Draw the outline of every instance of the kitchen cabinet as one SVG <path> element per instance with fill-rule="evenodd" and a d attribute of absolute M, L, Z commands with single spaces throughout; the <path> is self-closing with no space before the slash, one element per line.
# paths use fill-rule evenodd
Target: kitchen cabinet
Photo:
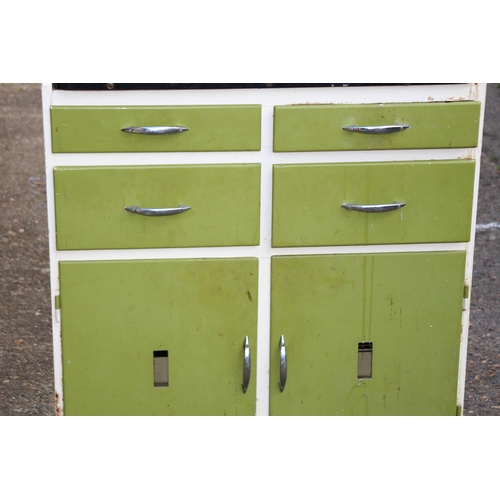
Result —
<path fill-rule="evenodd" d="M 463 404 L 468 325 L 485 93 L 485 84 L 130 84 L 44 84 L 43 95 L 52 293 L 56 414 L 69 415 L 460 415 Z"/>

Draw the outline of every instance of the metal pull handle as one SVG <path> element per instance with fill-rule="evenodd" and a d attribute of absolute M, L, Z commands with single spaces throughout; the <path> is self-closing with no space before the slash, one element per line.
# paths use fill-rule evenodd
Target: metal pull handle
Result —
<path fill-rule="evenodd" d="M 192 208 L 188 206 L 180 205 L 176 208 L 142 208 L 135 206 L 131 206 L 125 207 L 125 210 L 131 213 L 140 215 L 149 216 L 166 216 L 173 215 L 184 212 Z"/>
<path fill-rule="evenodd" d="M 146 135 L 163 135 L 181 133 L 189 130 L 189 128 L 182 126 L 145 126 L 139 127 L 131 126 L 120 130 L 124 132 Z"/>
<path fill-rule="evenodd" d="M 409 125 L 399 124 L 395 125 L 368 126 L 357 126 L 355 125 L 343 127 L 343 131 L 344 130 L 351 132 L 376 135 L 379 134 L 386 134 L 393 133 L 405 130 L 411 127 Z"/>
<path fill-rule="evenodd" d="M 340 206 L 345 209 L 368 213 L 389 212 L 398 209 L 402 209 L 407 204 L 400 202 L 395 202 L 391 204 L 366 205 L 358 204 L 352 204 L 344 203 Z"/>
<path fill-rule="evenodd" d="M 250 381 L 251 371 L 251 364 L 250 351 L 249 340 L 248 336 L 245 336 L 243 346 L 244 350 L 243 369 L 243 382 L 242 387 L 243 393 L 246 393 Z"/>
<path fill-rule="evenodd" d="M 284 335 L 281 335 L 279 342 L 280 352 L 280 380 L 279 382 L 280 392 L 283 392 L 286 383 L 287 375 L 287 360 L 285 340 Z"/>

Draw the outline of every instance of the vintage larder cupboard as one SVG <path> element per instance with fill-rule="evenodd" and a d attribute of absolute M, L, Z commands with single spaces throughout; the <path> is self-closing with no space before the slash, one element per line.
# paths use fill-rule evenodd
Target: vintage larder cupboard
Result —
<path fill-rule="evenodd" d="M 457 415 L 463 405 L 470 293 L 485 89 L 482 84 L 45 84 L 43 94 L 51 266 L 56 400 L 57 414 L 78 415 Z"/>

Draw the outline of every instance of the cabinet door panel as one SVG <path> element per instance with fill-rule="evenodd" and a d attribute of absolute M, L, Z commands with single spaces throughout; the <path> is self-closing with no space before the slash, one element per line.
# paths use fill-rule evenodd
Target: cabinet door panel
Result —
<path fill-rule="evenodd" d="M 455 415 L 465 262 L 465 252 L 432 252 L 425 253 L 275 257 L 272 264 L 271 381 L 271 415 Z M 372 378 L 359 377 L 358 356 L 360 344 L 372 346 Z M 287 381 L 283 393 L 279 388 L 279 338 L 285 335 L 288 369 Z"/>
<path fill-rule="evenodd" d="M 257 259 L 202 259 L 138 261 L 64 262 L 60 264 L 64 407 L 65 415 L 255 415 L 255 374 L 251 378 L 248 390 L 243 394 L 243 345 L 245 336 L 249 337 L 253 365 L 255 366 L 257 315 Z M 168 354 L 168 387 L 155 386 L 154 352 Z"/>

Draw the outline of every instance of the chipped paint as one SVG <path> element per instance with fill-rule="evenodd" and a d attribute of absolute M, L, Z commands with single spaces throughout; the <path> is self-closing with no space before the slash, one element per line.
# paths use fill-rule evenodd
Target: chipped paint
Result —
<path fill-rule="evenodd" d="M 470 89 L 469 93 L 470 95 L 470 99 L 474 100 L 478 100 L 480 99 L 479 92 L 479 84 L 477 83 L 474 83 L 470 84 Z"/>
<path fill-rule="evenodd" d="M 63 416 L 62 401 L 62 399 L 58 392 L 55 392 L 55 415 L 58 416 Z"/>
<path fill-rule="evenodd" d="M 337 105 L 340 103 L 336 102 L 331 102 L 327 103 L 321 102 L 307 102 L 303 103 L 292 103 L 287 105 L 292 106 L 306 106 L 325 105 Z"/>

